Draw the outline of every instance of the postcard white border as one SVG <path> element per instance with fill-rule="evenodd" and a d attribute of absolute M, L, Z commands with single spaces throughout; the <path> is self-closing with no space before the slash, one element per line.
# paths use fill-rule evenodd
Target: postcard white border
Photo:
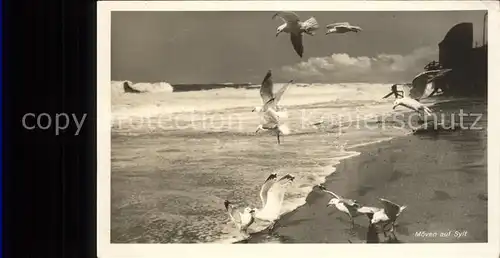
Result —
<path fill-rule="evenodd" d="M 499 117 L 494 113 L 500 105 L 496 98 L 500 95 L 500 72 L 498 63 L 500 59 L 500 38 L 497 34 L 500 30 L 500 15 L 498 2 L 492 1 L 148 1 L 98 1 L 97 6 L 97 143 L 97 256 L 101 258 L 124 257 L 226 257 L 268 257 L 276 255 L 283 257 L 331 257 L 348 255 L 398 257 L 402 255 L 406 257 L 485 257 L 496 258 L 500 257 L 499 189 L 500 183 L 499 171 L 500 165 L 500 136 Z M 301 244 L 231 245 L 207 244 L 192 245 L 188 247 L 182 244 L 110 244 L 110 216 L 111 124 L 111 58 L 110 54 L 111 26 L 111 11 L 238 11 L 275 11 L 279 10 L 310 11 L 418 11 L 447 10 L 488 10 L 488 86 L 488 198 L 488 243 L 480 244 L 413 244 L 389 245 L 385 244 L 375 245 L 327 244 Z"/>

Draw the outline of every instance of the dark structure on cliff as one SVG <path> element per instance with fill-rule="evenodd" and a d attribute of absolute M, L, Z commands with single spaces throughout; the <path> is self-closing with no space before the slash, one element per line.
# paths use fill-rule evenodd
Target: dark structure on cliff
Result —
<path fill-rule="evenodd" d="M 473 27 L 472 23 L 460 23 L 451 28 L 439 44 L 439 65 L 443 68 L 448 68 L 453 69 L 446 77 L 441 80 L 435 82 L 437 87 L 442 88 L 443 94 L 455 96 L 486 96 L 487 92 L 487 44 L 474 48 L 473 45 Z"/>

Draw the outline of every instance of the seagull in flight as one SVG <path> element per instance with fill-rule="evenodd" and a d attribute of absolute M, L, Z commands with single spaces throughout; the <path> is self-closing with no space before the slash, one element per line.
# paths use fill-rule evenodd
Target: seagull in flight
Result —
<path fill-rule="evenodd" d="M 451 70 L 452 69 L 443 69 L 435 75 L 433 76 L 432 80 L 435 81 L 435 80 L 440 79 L 446 76 Z M 434 85 L 434 89 L 433 90 L 429 95 L 427 98 L 431 97 L 435 94 L 440 90 L 440 87 L 438 85 Z"/>
<path fill-rule="evenodd" d="M 411 88 L 409 92 L 409 97 L 414 98 L 412 99 L 420 100 L 424 94 L 428 84 L 452 71 L 452 69 L 438 69 L 436 70 L 431 70 L 422 72 L 415 76 L 411 82 Z M 407 83 L 403 85 L 410 85 L 409 83 Z"/>
<path fill-rule="evenodd" d="M 427 84 L 449 72 L 452 69 L 443 69 L 441 70 L 432 70 L 423 72 L 414 77 L 411 83 L 398 84 L 398 85 L 411 86 L 408 96 L 405 91 L 402 92 L 403 98 L 397 99 L 394 101 L 393 108 L 394 109 L 398 106 L 403 106 L 416 112 L 419 114 L 421 119 L 423 114 L 432 115 L 433 111 L 423 104 L 419 102 L 420 98 L 424 95 Z"/>
<path fill-rule="evenodd" d="M 252 224 L 253 224 L 255 220 L 253 216 L 255 210 L 248 207 L 244 208 L 242 211 L 239 209 L 235 208 L 231 202 L 227 200 L 225 200 L 224 205 L 228 214 L 232 221 L 238 228 L 240 232 L 247 233 L 248 227 Z"/>
<path fill-rule="evenodd" d="M 270 222 L 271 224 L 269 227 L 270 230 L 274 229 L 276 222 L 280 217 L 280 214 L 285 193 L 287 190 L 289 185 L 293 182 L 295 178 L 293 175 L 287 174 L 278 180 L 276 173 L 270 174 L 261 187 L 260 193 L 260 197 L 262 205 L 260 209 L 250 208 L 255 211 L 253 216 L 257 219 L 263 221 Z"/>
<path fill-rule="evenodd" d="M 258 107 L 254 108 L 254 112 L 258 110 L 263 114 L 264 124 L 260 124 L 257 128 L 256 133 L 262 130 L 269 130 L 275 133 L 277 137 L 278 144 L 281 143 L 280 139 L 280 135 L 286 135 L 290 133 L 289 129 L 286 125 L 281 123 L 280 119 L 280 115 L 277 110 L 279 108 L 277 104 L 281 98 L 285 90 L 288 88 L 289 84 L 282 87 L 278 93 L 273 94 L 272 74 L 270 69 L 266 75 L 264 79 L 260 90 L 260 94 L 262 99 L 265 105 L 260 109 Z"/>
<path fill-rule="evenodd" d="M 357 210 L 362 207 L 360 203 L 355 200 L 351 199 L 344 198 L 332 192 L 327 190 L 323 185 L 318 185 L 319 189 L 326 193 L 327 193 L 334 197 L 328 202 L 327 207 L 334 206 L 339 210 L 344 213 L 348 215 L 351 222 L 352 226 L 354 226 L 354 219 L 352 218 L 359 216 L 360 214 Z"/>
<path fill-rule="evenodd" d="M 300 21 L 300 17 L 296 13 L 288 11 L 281 11 L 276 13 L 272 16 L 272 20 L 279 16 L 283 20 L 284 24 L 280 25 L 277 29 L 276 38 L 280 33 L 285 32 L 290 34 L 290 38 L 294 49 L 298 55 L 302 58 L 304 50 L 302 39 L 302 34 L 305 33 L 311 36 L 315 35 L 315 31 L 319 29 L 319 25 L 316 19 L 312 17 L 303 22 Z"/>
<path fill-rule="evenodd" d="M 279 104 L 285 91 L 289 88 L 290 84 L 295 80 L 291 80 L 285 85 L 281 88 L 274 94 L 274 87 L 272 79 L 272 71 L 269 69 L 263 80 L 261 84 L 260 91 L 260 95 L 263 103 L 263 107 L 254 107 L 253 112 L 265 112 L 265 105 L 269 102 L 273 102 L 270 103 L 275 110 L 279 112 L 283 110 L 279 105 Z"/>
<path fill-rule="evenodd" d="M 354 32 L 358 33 L 358 32 L 362 31 L 361 27 L 357 26 L 351 25 L 347 22 L 338 22 L 340 23 L 336 23 L 330 24 L 326 26 L 327 30 L 325 35 L 336 33 L 337 34 L 341 34 L 349 32 Z"/>
<path fill-rule="evenodd" d="M 393 109 L 394 109 L 399 106 L 403 106 L 414 111 L 418 113 L 421 120 L 422 120 L 422 116 L 425 114 L 431 116 L 433 112 L 432 110 L 423 104 L 416 100 L 412 98 L 405 96 L 405 94 L 403 91 L 403 98 L 397 99 L 394 101 L 393 105 Z"/>

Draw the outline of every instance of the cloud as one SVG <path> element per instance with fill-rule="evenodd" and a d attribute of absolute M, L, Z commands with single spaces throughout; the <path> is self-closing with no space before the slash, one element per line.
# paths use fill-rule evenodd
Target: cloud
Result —
<path fill-rule="evenodd" d="M 331 56 L 310 58 L 305 62 L 283 67 L 281 69 L 279 77 L 288 78 L 293 78 L 297 81 L 310 82 L 330 82 L 334 83 L 343 82 L 366 82 L 381 83 L 404 82 L 409 81 L 417 74 L 422 71 L 425 65 L 434 60 L 438 60 L 438 48 L 424 47 L 415 50 L 407 55 L 391 54 L 380 54 L 375 57 L 360 56 L 358 57 L 352 57 L 345 53 L 333 54 Z"/>

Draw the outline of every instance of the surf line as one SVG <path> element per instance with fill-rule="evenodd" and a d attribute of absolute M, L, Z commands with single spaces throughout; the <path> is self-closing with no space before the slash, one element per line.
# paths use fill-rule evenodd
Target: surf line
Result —
<path fill-rule="evenodd" d="M 70 121 L 70 114 L 64 113 L 59 113 L 55 114 L 54 124 L 51 115 L 47 113 L 42 113 L 38 114 L 32 113 L 26 113 L 22 118 L 21 122 L 24 128 L 28 130 L 34 130 L 36 129 L 47 130 L 53 126 L 55 131 L 55 135 L 59 135 L 61 131 L 66 130 L 70 124 L 70 122 L 74 122 L 77 129 L 74 135 L 76 136 L 79 135 L 81 129 L 87 116 L 87 114 L 82 115 L 81 119 L 78 119 L 77 115 L 72 112 L 71 116 L 74 120 Z M 28 118 L 32 118 L 30 123 L 28 125 Z"/>

